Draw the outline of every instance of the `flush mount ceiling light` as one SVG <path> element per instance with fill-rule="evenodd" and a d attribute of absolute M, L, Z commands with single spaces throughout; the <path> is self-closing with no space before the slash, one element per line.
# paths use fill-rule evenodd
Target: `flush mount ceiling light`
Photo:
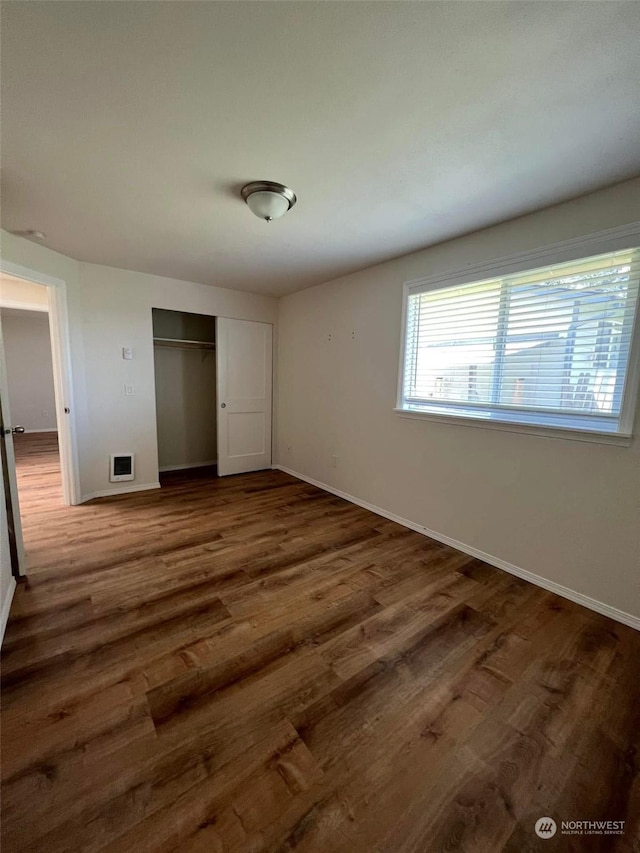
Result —
<path fill-rule="evenodd" d="M 255 181 L 244 186 L 241 191 L 242 197 L 252 211 L 256 216 L 269 222 L 282 216 L 295 205 L 297 199 L 295 193 L 289 188 L 279 183 L 268 181 Z"/>
<path fill-rule="evenodd" d="M 18 230 L 10 232 L 16 236 L 25 237 L 23 238 L 38 240 L 42 241 L 46 239 L 45 233 L 39 230 Z"/>

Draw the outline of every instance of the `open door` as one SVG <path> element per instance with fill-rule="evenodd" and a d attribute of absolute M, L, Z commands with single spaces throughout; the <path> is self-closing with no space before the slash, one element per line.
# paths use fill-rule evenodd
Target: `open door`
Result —
<path fill-rule="evenodd" d="M 9 532 L 7 512 L 7 505 L 5 499 L 5 488 L 4 477 L 0 475 L 0 643 L 2 642 L 8 618 L 16 582 L 12 572 L 12 545 L 9 538 Z M 2 472 L 4 476 L 4 459 L 1 459 Z"/>
<path fill-rule="evenodd" d="M 25 574 L 25 561 L 18 498 L 18 494 L 13 446 L 13 429 L 10 418 L 1 322 L 0 324 L 0 463 L 2 471 L 0 495 L 0 594 L 3 620 L 5 618 L 4 607 L 13 586 L 13 580 Z"/>
<path fill-rule="evenodd" d="M 223 318 L 218 317 L 216 321 L 217 404 L 218 418 L 217 440 L 218 472 L 220 476 L 271 468 L 272 394 L 272 325 L 264 323 Z"/>

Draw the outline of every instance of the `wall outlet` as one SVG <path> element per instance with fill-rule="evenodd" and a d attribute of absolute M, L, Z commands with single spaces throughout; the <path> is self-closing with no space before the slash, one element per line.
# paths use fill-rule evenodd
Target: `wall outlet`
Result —
<path fill-rule="evenodd" d="M 125 383 L 124 386 L 124 392 L 125 396 L 133 396 L 135 392 L 133 384 Z"/>
<path fill-rule="evenodd" d="M 337 467 L 338 457 L 337 455 L 333 454 L 332 457 L 332 467 L 335 468 Z"/>

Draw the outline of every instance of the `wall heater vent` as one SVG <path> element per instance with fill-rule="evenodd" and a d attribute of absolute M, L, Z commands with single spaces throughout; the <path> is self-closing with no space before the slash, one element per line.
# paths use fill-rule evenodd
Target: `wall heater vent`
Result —
<path fill-rule="evenodd" d="M 110 455 L 110 482 L 130 481 L 134 479 L 134 453 L 120 453 Z"/>

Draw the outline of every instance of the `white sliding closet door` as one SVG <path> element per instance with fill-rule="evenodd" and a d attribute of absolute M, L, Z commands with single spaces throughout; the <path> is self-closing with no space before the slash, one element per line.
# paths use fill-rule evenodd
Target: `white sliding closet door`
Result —
<path fill-rule="evenodd" d="M 217 396 L 218 414 L 217 442 L 218 446 L 218 475 L 222 476 L 270 468 L 271 464 L 272 394 L 272 326 L 265 323 L 230 319 L 217 317 L 216 325 Z"/>

